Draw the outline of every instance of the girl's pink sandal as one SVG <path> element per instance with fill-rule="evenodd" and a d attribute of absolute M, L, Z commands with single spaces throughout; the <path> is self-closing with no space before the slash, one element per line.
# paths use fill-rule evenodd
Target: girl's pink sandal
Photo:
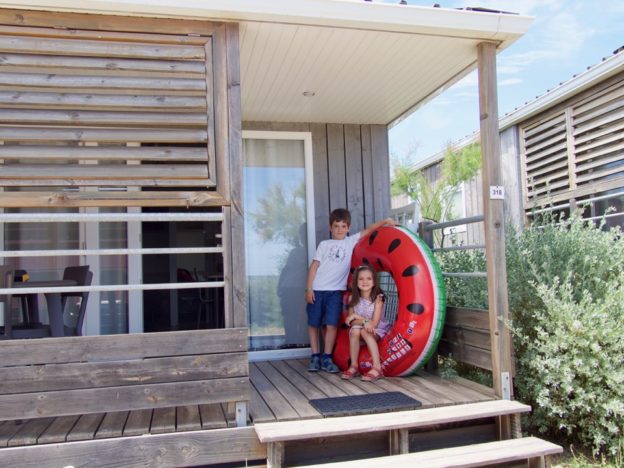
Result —
<path fill-rule="evenodd" d="M 364 381 L 375 381 L 384 378 L 383 372 L 381 370 L 373 368 L 363 376 L 361 380 Z"/>
<path fill-rule="evenodd" d="M 350 380 L 354 378 L 359 375 L 358 371 L 355 367 L 351 367 L 345 371 L 341 374 L 341 378 L 345 380 Z"/>

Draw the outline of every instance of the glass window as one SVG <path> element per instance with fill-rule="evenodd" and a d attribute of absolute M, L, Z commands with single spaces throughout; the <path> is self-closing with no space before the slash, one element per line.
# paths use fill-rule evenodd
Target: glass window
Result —
<path fill-rule="evenodd" d="M 243 142 L 244 162 L 244 182 L 246 269 L 249 292 L 250 347 L 255 350 L 307 346 L 308 342 L 304 293 L 308 264 L 308 255 L 305 153 L 303 140 L 254 139 L 245 138 Z"/>

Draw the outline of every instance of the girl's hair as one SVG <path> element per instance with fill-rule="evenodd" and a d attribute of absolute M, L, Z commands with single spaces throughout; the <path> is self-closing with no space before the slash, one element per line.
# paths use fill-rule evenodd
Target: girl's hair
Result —
<path fill-rule="evenodd" d="M 364 271 L 368 271 L 372 273 L 374 285 L 371 291 L 371 295 L 370 300 L 373 302 L 381 295 L 383 299 L 383 290 L 379 287 L 378 283 L 378 279 L 376 271 L 369 265 L 361 265 L 355 269 L 352 276 L 351 293 L 351 299 L 348 305 L 349 307 L 353 307 L 359 303 L 360 299 L 360 294 L 358 286 L 358 280 L 360 273 Z"/>

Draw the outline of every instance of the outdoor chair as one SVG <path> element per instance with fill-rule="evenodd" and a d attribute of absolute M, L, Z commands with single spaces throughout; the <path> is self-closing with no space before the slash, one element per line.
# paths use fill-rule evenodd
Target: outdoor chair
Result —
<path fill-rule="evenodd" d="M 86 306 L 89 292 L 66 292 L 61 294 L 61 307 L 64 312 L 69 298 L 80 298 L 80 302 L 75 324 L 67 325 L 67 321 L 64 319 L 64 336 L 78 336 L 82 335 L 82 328 L 86 312 Z M 18 326 L 14 326 L 12 330 L 12 337 L 16 339 L 29 338 L 42 338 L 51 336 L 50 325 L 34 324 L 32 325 Z M 64 268 L 63 280 L 71 280 L 75 281 L 77 286 L 87 286 L 91 285 L 93 274 L 89 269 L 89 265 Z"/>
<path fill-rule="evenodd" d="M 0 295 L 0 305 L 2 306 L 4 325 L 2 328 L 2 334 L 0 335 L 0 339 L 10 339 L 12 335 L 11 305 L 12 297 L 11 295 Z M 0 288 L 11 288 L 13 280 L 13 270 L 11 266 L 5 265 L 0 265 Z"/>
<path fill-rule="evenodd" d="M 82 331 L 84 320 L 86 313 L 86 308 L 89 292 L 85 291 L 86 292 L 70 292 L 62 293 L 62 307 L 64 311 L 68 298 L 80 298 L 80 303 L 75 325 L 65 325 L 65 336 L 82 336 Z M 65 269 L 63 278 L 64 280 L 68 279 L 75 280 L 78 286 L 90 286 L 92 282 L 93 272 L 89 270 L 89 265 L 76 267 L 69 267 Z"/>

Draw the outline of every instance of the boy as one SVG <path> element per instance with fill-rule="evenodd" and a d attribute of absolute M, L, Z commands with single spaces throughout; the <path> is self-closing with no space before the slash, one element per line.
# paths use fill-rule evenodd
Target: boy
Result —
<path fill-rule="evenodd" d="M 394 226 L 395 222 L 389 218 L 372 224 L 360 232 L 352 236 L 347 236 L 351 222 L 351 216 L 348 210 L 340 208 L 332 211 L 330 215 L 330 226 L 331 238 L 320 243 L 308 271 L 307 282 L 305 292 L 307 305 L 308 325 L 308 331 L 312 355 L 307 371 L 314 372 L 321 370 L 333 373 L 340 372 L 331 357 L 336 338 L 338 322 L 342 313 L 342 297 L 347 285 L 347 280 L 350 268 L 353 249 L 360 238 L 385 224 Z M 326 327 L 323 356 L 320 355 L 319 342 L 319 330 L 324 324 Z"/>

